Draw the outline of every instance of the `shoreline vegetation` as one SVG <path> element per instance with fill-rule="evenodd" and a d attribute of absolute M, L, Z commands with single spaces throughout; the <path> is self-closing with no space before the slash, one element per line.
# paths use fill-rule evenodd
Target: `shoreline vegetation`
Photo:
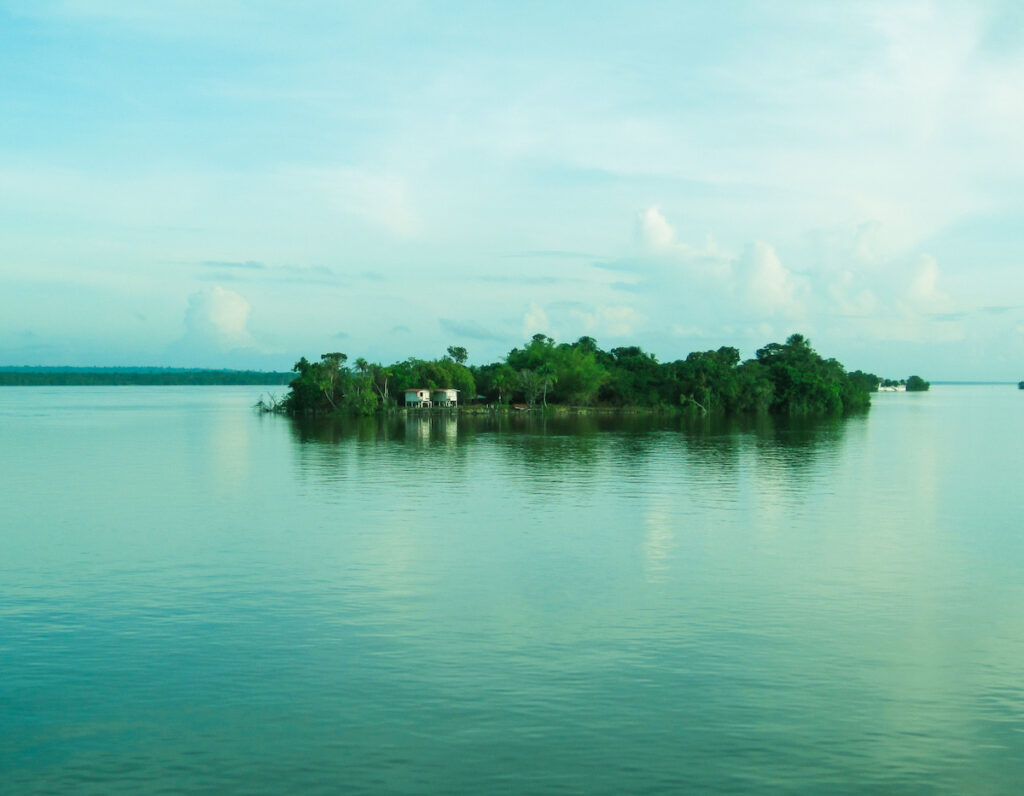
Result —
<path fill-rule="evenodd" d="M 457 389 L 460 411 L 478 413 L 540 410 L 551 413 L 687 413 L 718 416 L 765 414 L 800 416 L 849 414 L 869 409 L 871 393 L 884 381 L 874 374 L 847 370 L 837 360 L 820 356 L 802 334 L 793 334 L 783 343 L 770 343 L 757 351 L 755 357 L 742 362 L 737 348 L 729 347 L 691 353 L 684 358 L 664 363 L 635 345 L 602 350 L 591 336 L 559 344 L 545 334 L 536 334 L 524 346 L 513 348 L 503 360 L 479 366 L 467 366 L 468 352 L 461 346 L 449 346 L 446 355 L 436 360 L 407 359 L 387 366 L 360 358 L 351 363 L 344 352 L 323 353 L 318 362 L 301 358 L 293 368 L 296 374 L 285 397 L 262 397 L 255 407 L 263 411 L 299 415 L 338 414 L 370 415 L 404 408 L 404 391 L 415 389 Z M 900 384 L 906 389 L 927 389 L 927 383 L 915 376 Z"/>

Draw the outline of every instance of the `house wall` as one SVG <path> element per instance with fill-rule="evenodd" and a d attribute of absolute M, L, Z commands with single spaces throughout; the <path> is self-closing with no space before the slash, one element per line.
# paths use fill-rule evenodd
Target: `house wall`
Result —
<path fill-rule="evenodd" d="M 431 392 L 431 399 L 435 404 L 440 403 L 449 403 L 453 404 L 457 403 L 458 393 L 455 389 L 449 390 L 437 390 Z"/>
<path fill-rule="evenodd" d="M 420 391 L 417 393 L 405 393 L 405 401 L 406 405 L 419 405 L 423 402 L 430 402 L 430 393 L 427 391 Z"/>

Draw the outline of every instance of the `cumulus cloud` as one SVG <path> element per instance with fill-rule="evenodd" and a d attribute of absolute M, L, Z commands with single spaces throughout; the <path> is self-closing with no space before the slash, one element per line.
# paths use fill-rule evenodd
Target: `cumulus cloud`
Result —
<path fill-rule="evenodd" d="M 523 335 L 530 336 L 539 332 L 545 332 L 549 330 L 549 319 L 544 309 L 534 302 L 532 302 L 523 317 Z"/>
<path fill-rule="evenodd" d="M 217 286 L 209 289 L 196 292 L 189 297 L 184 319 L 186 329 L 185 342 L 221 351 L 255 347 L 255 341 L 248 329 L 248 322 L 251 309 L 247 300 L 236 292 Z"/>
<path fill-rule="evenodd" d="M 807 288 L 802 279 L 787 269 L 782 263 L 774 247 L 762 242 L 756 242 L 746 250 L 739 263 L 740 289 L 750 305 L 769 315 L 795 316 L 804 314 L 803 298 Z"/>
<path fill-rule="evenodd" d="M 165 353 L 170 362 L 187 367 L 238 367 L 273 368 L 281 366 L 276 352 L 260 344 L 249 330 L 250 304 L 241 294 L 218 285 L 192 294 L 188 297 L 183 319 L 185 331 L 183 336 L 168 346 Z"/>
<path fill-rule="evenodd" d="M 641 239 L 648 247 L 656 251 L 662 251 L 672 246 L 675 242 L 675 232 L 657 206 L 652 206 L 641 212 L 638 220 Z"/>
<path fill-rule="evenodd" d="M 732 255 L 720 249 L 713 238 L 709 234 L 701 247 L 678 241 L 675 230 L 657 206 L 651 206 L 638 215 L 638 226 L 640 238 L 645 248 L 659 258 L 664 258 L 676 268 L 682 268 L 687 275 L 706 281 L 724 280 L 730 275 Z"/>

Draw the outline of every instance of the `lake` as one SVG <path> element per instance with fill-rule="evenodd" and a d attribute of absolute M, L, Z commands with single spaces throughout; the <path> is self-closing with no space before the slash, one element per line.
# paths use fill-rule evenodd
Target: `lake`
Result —
<path fill-rule="evenodd" d="M 250 410 L 261 390 L 250 387 L 0 388 L 0 791 L 7 793 L 215 792 L 220 793 L 638 793 L 1010 793 L 1024 781 L 1024 393 L 1011 386 L 935 386 L 926 394 L 878 394 L 868 415 L 820 422 L 711 423 L 637 417 L 527 418 L 448 417 L 303 423 Z"/>

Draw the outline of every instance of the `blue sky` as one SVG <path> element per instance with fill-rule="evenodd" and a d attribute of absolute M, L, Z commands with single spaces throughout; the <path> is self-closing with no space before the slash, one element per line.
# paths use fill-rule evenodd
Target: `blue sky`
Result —
<path fill-rule="evenodd" d="M 899 377 L 1017 380 L 1024 377 L 1024 9 L 1019 3 L 893 2 L 368 3 L 231 1 L 0 0 L 0 364 L 143 364 L 287 368 L 298 358 L 336 349 L 378 360 L 439 356 L 451 343 L 467 346 L 472 362 L 491 361 L 540 330 L 562 341 L 590 334 L 605 348 L 637 343 L 664 359 L 733 344 L 745 355 L 796 330 L 848 366 Z"/>

